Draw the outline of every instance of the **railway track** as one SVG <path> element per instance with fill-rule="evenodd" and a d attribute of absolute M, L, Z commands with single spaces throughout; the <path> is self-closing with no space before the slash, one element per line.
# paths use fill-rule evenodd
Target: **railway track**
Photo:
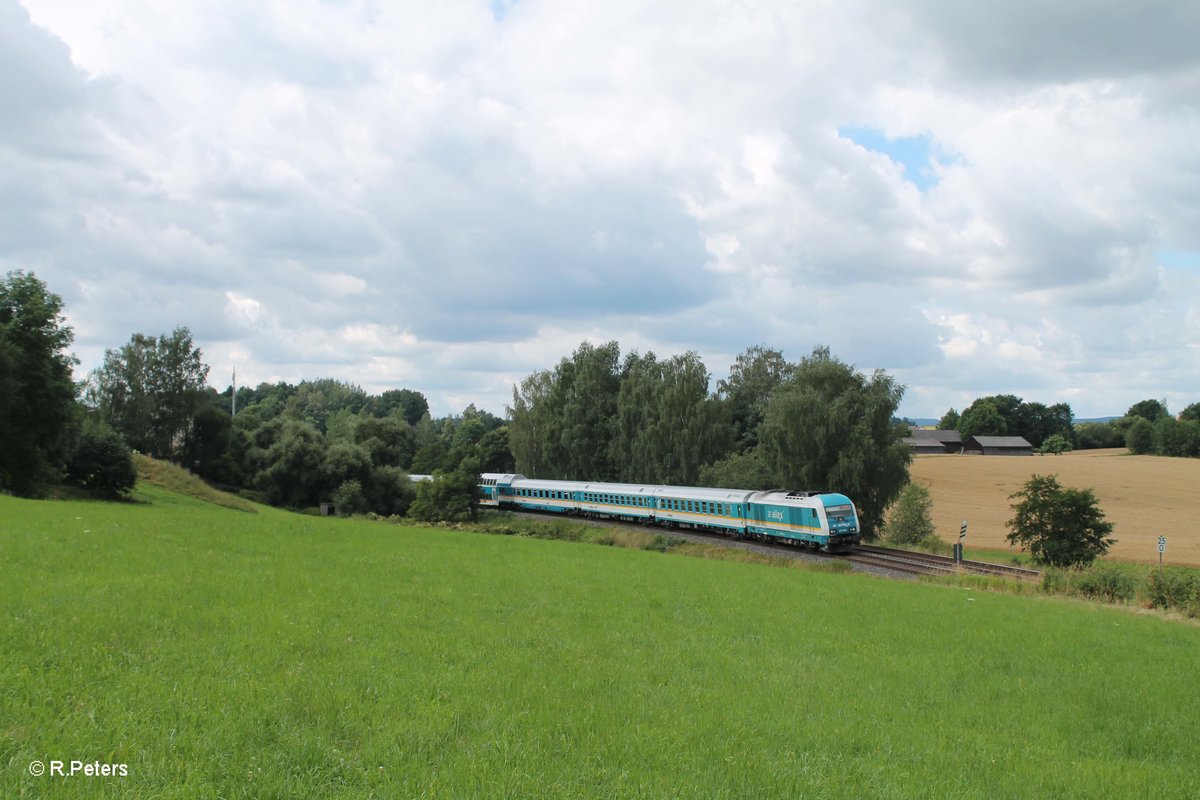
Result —
<path fill-rule="evenodd" d="M 1041 571 L 1015 566 L 968 560 L 957 563 L 949 556 L 939 555 L 859 544 L 846 558 L 853 562 L 889 568 L 908 573 L 934 575 L 953 574 L 963 571 L 974 574 L 1021 579 L 1037 579 L 1041 577 Z"/>

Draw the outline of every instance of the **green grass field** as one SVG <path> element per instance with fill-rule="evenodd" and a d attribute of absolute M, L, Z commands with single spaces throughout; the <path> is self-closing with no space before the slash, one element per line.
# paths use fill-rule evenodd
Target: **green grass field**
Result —
<path fill-rule="evenodd" d="M 1200 626 L 1088 604 L 562 542 L 299 516 L 262 507 L 252 515 L 142 484 L 137 504 L 0 499 L 0 797 L 258 798 L 397 797 L 796 798 L 1200 797 Z M 32 776 L 29 762 L 56 760 L 127 764 L 126 777 Z"/>

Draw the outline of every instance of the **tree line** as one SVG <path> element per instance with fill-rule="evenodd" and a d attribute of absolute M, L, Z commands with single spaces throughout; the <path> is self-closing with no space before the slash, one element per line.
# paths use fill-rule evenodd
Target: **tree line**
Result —
<path fill-rule="evenodd" d="M 1132 453 L 1187 457 L 1200 457 L 1200 402 L 1190 404 L 1176 417 L 1170 414 L 1165 401 L 1152 399 L 1142 400 L 1132 405 L 1123 416 L 1109 421 L 1074 423 L 1070 405 L 1065 403 L 1050 405 L 1026 401 L 1014 395 L 1004 394 L 978 398 L 961 413 L 952 408 L 939 421 L 939 429 L 958 429 L 964 441 L 975 435 L 1020 435 L 1042 452 L 1060 452 L 1068 450 L 1127 447 Z"/>
<path fill-rule="evenodd" d="M 964 442 L 975 436 L 1021 436 L 1036 448 L 1041 448 L 1050 438 L 1056 436 L 1073 446 L 1075 435 L 1072 410 L 1069 404 L 1063 402 L 1048 405 L 1038 402 L 1028 402 L 1013 394 L 998 394 L 978 398 L 960 413 L 952 408 L 940 419 L 938 427 L 945 430 L 958 429 Z"/>
<path fill-rule="evenodd" d="M 1176 417 L 1170 414 L 1165 401 L 1150 399 L 1134 404 L 1121 419 L 1109 423 L 1110 437 L 1120 435 L 1122 444 L 1135 454 L 1146 454 L 1179 457 L 1200 457 L 1200 402 L 1190 404 Z"/>
<path fill-rule="evenodd" d="M 72 329 L 64 323 L 62 300 L 32 274 L 15 270 L 0 282 L 0 490 L 35 497 L 56 484 L 74 485 L 96 495 L 115 497 L 130 493 L 136 480 L 132 450 L 180 464 L 212 483 L 276 505 L 305 509 L 330 499 L 343 513 L 371 512 L 436 516 L 444 513 L 439 493 L 449 486 L 468 495 L 466 505 L 458 501 L 455 513 L 470 513 L 477 472 L 506 471 L 513 467 L 505 421 L 471 405 L 460 414 L 434 420 L 422 393 L 404 388 L 371 395 L 355 385 L 330 379 L 263 384 L 218 392 L 208 385 L 209 368 L 186 326 L 156 337 L 135 332 L 127 344 L 106 351 L 103 362 L 80 386 L 73 382 Z M 408 476 L 412 472 L 437 474 L 441 484 L 414 488 Z"/>

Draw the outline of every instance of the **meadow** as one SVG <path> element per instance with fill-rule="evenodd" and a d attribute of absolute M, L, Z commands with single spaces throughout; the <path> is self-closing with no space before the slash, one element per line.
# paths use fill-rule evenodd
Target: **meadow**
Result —
<path fill-rule="evenodd" d="M 1161 535 L 1168 537 L 1166 559 L 1169 564 L 1200 566 L 1200 524 L 1197 520 L 1197 491 L 1200 486 L 1200 459 L 1134 456 L 1124 449 L 1078 451 L 1057 456 L 1014 457 L 950 455 L 917 456 L 910 469 L 913 480 L 931 489 L 934 522 L 941 539 L 957 541 L 961 520 L 969 521 L 967 546 L 1008 551 L 1007 524 L 1012 515 L 1010 496 L 1034 474 L 1057 474 L 1063 486 L 1093 489 L 1108 520 L 1113 522 L 1116 542 L 1108 555 L 1121 560 L 1158 563 L 1157 539 Z"/>
<path fill-rule="evenodd" d="M 1076 601 L 1029 597 L 565 542 L 302 516 L 262 507 L 253 515 L 142 483 L 136 504 L 0 499 L 0 796 L 157 798 L 362 797 L 826 798 L 1189 797 L 1200 795 L 1199 685 L 1193 678 L 1200 649 L 1200 626 Z M 32 776 L 28 764 L 53 759 L 126 764 L 126 777 Z"/>

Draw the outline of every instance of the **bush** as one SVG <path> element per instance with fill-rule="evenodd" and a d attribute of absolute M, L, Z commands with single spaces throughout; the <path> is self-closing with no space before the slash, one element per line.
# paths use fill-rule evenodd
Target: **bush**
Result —
<path fill-rule="evenodd" d="M 1125 442 L 1126 446 L 1132 453 L 1140 455 L 1150 454 L 1154 452 L 1154 425 L 1144 418 L 1137 418 L 1130 426 L 1126 433 Z"/>
<path fill-rule="evenodd" d="M 1119 448 L 1125 446 L 1124 434 L 1118 427 L 1110 423 L 1083 423 L 1075 427 L 1076 440 L 1079 449 Z"/>
<path fill-rule="evenodd" d="M 1058 454 L 1071 451 L 1072 447 L 1071 443 L 1067 438 L 1060 434 L 1053 434 L 1047 437 L 1038 450 L 1039 453 L 1048 454 Z"/>
<path fill-rule="evenodd" d="M 935 528 L 932 519 L 932 501 L 929 490 L 922 486 L 912 482 L 905 486 L 891 511 L 883 531 L 885 539 L 891 544 L 902 545 L 919 544 L 936 537 Z"/>
<path fill-rule="evenodd" d="M 373 469 L 364 488 L 364 493 L 371 511 L 384 516 L 402 516 L 407 513 L 415 497 L 416 490 L 408 475 L 399 467 L 384 466 Z"/>
<path fill-rule="evenodd" d="M 685 543 L 687 540 L 681 537 L 664 534 L 656 534 L 641 549 L 646 550 L 660 552 L 664 553 L 675 547 Z"/>
<path fill-rule="evenodd" d="M 1153 570 L 1148 581 L 1147 594 L 1152 607 L 1162 609 L 1176 609 L 1192 617 L 1200 616 L 1200 573 L 1190 570 L 1166 569 L 1168 570 Z"/>
<path fill-rule="evenodd" d="M 85 427 L 67 466 L 67 481 L 99 497 L 116 498 L 127 494 L 133 489 L 137 477 L 131 450 L 121 435 L 105 425 L 95 424 Z"/>
<path fill-rule="evenodd" d="M 436 522 L 440 521 L 455 522 L 474 521 L 476 513 L 475 504 L 479 494 L 475 472 L 462 469 L 447 473 L 436 471 L 433 480 L 420 482 L 416 487 L 415 497 L 409 509 L 409 515 L 424 522 Z"/>
<path fill-rule="evenodd" d="M 363 493 L 361 484 L 358 480 L 353 479 L 342 482 L 331 494 L 331 498 L 336 513 L 341 516 L 347 516 L 362 513 L 368 510 L 367 503 Z"/>
<path fill-rule="evenodd" d="M 1076 592 L 1086 597 L 1115 603 L 1132 601 L 1137 595 L 1137 582 L 1129 572 L 1114 565 L 1098 565 L 1092 569 L 1078 573 L 1074 582 Z"/>
<path fill-rule="evenodd" d="M 1041 586 L 1042 593 L 1054 595 L 1065 593 L 1069 587 L 1069 582 L 1068 575 L 1065 571 L 1058 569 L 1044 569 Z"/>

